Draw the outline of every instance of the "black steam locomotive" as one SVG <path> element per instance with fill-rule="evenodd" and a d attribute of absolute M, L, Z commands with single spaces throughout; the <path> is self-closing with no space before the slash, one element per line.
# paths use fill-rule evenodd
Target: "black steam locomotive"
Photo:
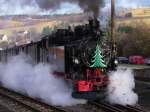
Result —
<path fill-rule="evenodd" d="M 69 26 L 68 29 L 58 29 L 50 35 L 43 37 L 40 41 L 36 42 L 32 42 L 28 44 L 17 46 L 12 47 L 14 48 L 9 48 L 0 51 L 0 61 L 3 62 L 7 62 L 8 57 L 12 56 L 17 55 L 21 52 L 23 52 L 29 55 L 34 59 L 35 63 L 44 62 L 48 63 L 54 66 L 56 66 L 56 71 L 55 69 L 54 74 L 63 76 L 68 82 L 69 85 L 70 83 L 73 87 L 73 91 L 72 96 L 78 98 L 95 98 L 104 96 L 104 93 L 108 83 L 107 71 L 115 69 L 114 59 L 112 49 L 112 44 L 108 39 L 104 38 L 104 33 L 100 30 L 99 21 L 96 19 L 91 19 L 88 24 L 84 25 L 81 25 L 77 26 L 73 29 Z M 103 58 L 102 62 L 106 63 L 106 67 L 102 67 L 102 68 L 97 66 L 93 67 L 89 66 L 91 65 L 91 60 L 94 55 L 97 44 L 101 47 L 102 58 Z"/>

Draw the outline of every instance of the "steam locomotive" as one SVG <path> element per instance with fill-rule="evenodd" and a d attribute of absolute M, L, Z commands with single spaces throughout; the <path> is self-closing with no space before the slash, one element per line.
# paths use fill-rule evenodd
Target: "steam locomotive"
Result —
<path fill-rule="evenodd" d="M 44 62 L 48 63 L 51 65 L 55 66 L 55 69 L 54 74 L 59 76 L 63 76 L 70 86 L 71 84 L 73 89 L 72 96 L 76 98 L 89 99 L 101 98 L 105 96 L 104 95 L 108 82 L 108 78 L 107 73 L 111 70 L 115 69 L 116 65 L 115 66 L 114 59 L 112 49 L 112 43 L 104 36 L 104 32 L 100 30 L 100 25 L 98 20 L 96 19 L 91 19 L 88 24 L 84 25 L 75 26 L 73 30 L 70 26 L 66 29 L 58 29 L 51 34 L 44 37 L 39 41 L 35 42 L 31 42 L 28 44 L 17 46 L 15 46 L 11 48 L 7 48 L 3 50 L 0 51 L 0 61 L 3 62 L 7 62 L 8 58 L 11 56 L 17 55 L 21 52 L 23 52 L 31 56 L 35 63 Z M 92 58 L 95 62 L 97 60 L 93 58 L 96 52 L 96 48 L 99 48 L 97 49 L 101 54 L 101 58 L 102 63 L 106 65 L 105 67 L 97 66 L 91 67 L 92 61 L 91 62 Z M 100 46 L 100 48 L 98 47 L 96 46 Z"/>

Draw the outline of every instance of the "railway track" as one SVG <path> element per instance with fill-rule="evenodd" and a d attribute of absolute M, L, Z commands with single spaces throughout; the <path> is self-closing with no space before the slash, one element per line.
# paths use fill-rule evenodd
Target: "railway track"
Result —
<path fill-rule="evenodd" d="M 142 109 L 138 107 L 131 106 L 127 105 L 129 106 L 115 105 L 111 105 L 107 103 L 103 102 L 89 102 L 89 103 L 94 105 L 100 108 L 101 108 L 106 112 L 147 112 Z"/>
<path fill-rule="evenodd" d="M 2 87 L 0 87 L 0 96 L 4 98 L 6 98 L 20 105 L 28 110 L 32 112 L 67 112 L 66 110 L 59 107 L 49 105 L 36 100 L 32 98 L 30 98 L 26 96 L 10 90 Z"/>
<path fill-rule="evenodd" d="M 53 106 L 49 105 L 45 103 L 43 103 L 40 101 L 38 101 L 34 99 L 18 93 L 2 87 L 0 87 L 0 96 L 3 97 L 4 97 L 13 101 L 14 102 L 19 103 L 17 104 L 21 105 L 28 110 L 32 112 L 79 112 L 77 111 L 81 112 L 85 112 L 83 111 L 88 112 L 147 112 L 142 109 L 136 107 L 130 106 L 113 105 L 111 105 L 105 102 L 93 102 L 89 101 L 87 105 L 79 105 L 72 107 L 65 107 L 65 108 Z M 91 109 L 92 107 L 93 109 L 93 110 Z"/>
<path fill-rule="evenodd" d="M 9 99 L 16 103 L 17 103 L 22 106 L 26 108 L 28 110 L 30 110 L 34 112 L 42 112 L 37 109 L 25 104 L 25 103 L 22 102 L 12 97 L 11 97 L 8 95 L 1 93 L 0 92 L 0 96 L 4 97 L 5 98 Z"/>
<path fill-rule="evenodd" d="M 145 111 L 144 110 L 137 107 L 131 106 L 128 105 L 128 106 L 117 105 L 116 107 L 120 108 L 125 111 L 128 112 L 147 112 Z"/>
<path fill-rule="evenodd" d="M 120 109 L 111 105 L 106 103 L 96 102 L 88 102 L 88 103 L 96 106 L 103 109 L 105 112 L 125 112 Z"/>
<path fill-rule="evenodd" d="M 37 101 L 37 100 L 21 94 L 17 92 L 15 92 L 3 87 L 0 87 L 0 97 L 2 94 L 2 97 L 6 97 L 13 101 L 18 103 L 32 112 L 105 112 L 103 111 L 99 108 L 99 107 L 87 104 L 83 105 L 78 105 L 67 107 L 57 107 L 46 104 L 41 102 L 42 101 Z"/>

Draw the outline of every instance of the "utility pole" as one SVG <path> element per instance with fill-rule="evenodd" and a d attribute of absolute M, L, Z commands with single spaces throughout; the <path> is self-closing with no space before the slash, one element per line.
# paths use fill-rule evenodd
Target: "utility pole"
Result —
<path fill-rule="evenodd" d="M 111 0 L 111 35 L 112 49 L 112 58 L 115 57 L 116 57 L 116 48 L 115 35 L 115 0 Z"/>
<path fill-rule="evenodd" d="M 111 0 L 111 57 L 110 66 L 111 70 L 116 70 L 116 69 L 118 62 L 116 60 L 117 51 L 116 53 L 117 50 L 116 49 L 115 34 L 115 0 Z"/>

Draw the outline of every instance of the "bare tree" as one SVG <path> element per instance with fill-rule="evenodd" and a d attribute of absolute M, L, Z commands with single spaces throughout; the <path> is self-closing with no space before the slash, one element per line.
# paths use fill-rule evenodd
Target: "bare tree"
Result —
<path fill-rule="evenodd" d="M 149 51 L 150 47 L 150 26 L 146 25 L 148 24 L 140 23 L 136 23 L 138 24 L 134 27 L 132 27 L 132 31 L 130 32 L 122 33 L 122 32 L 117 34 L 117 40 L 118 50 L 118 54 L 121 56 L 139 55 L 142 55 L 147 57 L 150 56 L 150 49 Z"/>

